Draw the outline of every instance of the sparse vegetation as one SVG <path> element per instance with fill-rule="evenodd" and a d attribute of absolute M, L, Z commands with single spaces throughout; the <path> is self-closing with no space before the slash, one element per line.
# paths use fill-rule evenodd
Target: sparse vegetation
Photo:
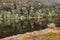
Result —
<path fill-rule="evenodd" d="M 1 40 L 8 40 L 6 39 L 11 40 L 60 40 L 60 34 L 55 33 L 51 32 L 47 34 L 42 33 L 44 34 L 42 36 L 39 31 L 37 32 L 38 31 L 35 32 L 27 33 L 15 36 L 11 37 L 8 37 Z"/>

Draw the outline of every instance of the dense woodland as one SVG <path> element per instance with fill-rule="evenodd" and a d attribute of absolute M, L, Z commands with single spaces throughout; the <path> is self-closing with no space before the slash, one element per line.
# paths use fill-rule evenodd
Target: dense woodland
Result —
<path fill-rule="evenodd" d="M 8 36 L 19 34 L 20 34 L 33 31 L 38 30 L 39 30 L 47 28 L 47 26 L 46 25 L 51 22 L 57 23 L 55 24 L 58 26 L 60 26 L 59 22 L 60 23 L 59 19 L 60 21 L 59 16 L 60 18 L 60 4 L 58 3 L 53 2 L 55 3 L 42 2 L 29 0 L 23 2 L 19 0 L 6 0 L 8 1 L 4 0 L 0 0 L 0 27 L 1 25 L 0 30 L 0 38 L 2 38 Z M 39 38 L 39 40 L 40 40 L 40 39 Z"/>
<path fill-rule="evenodd" d="M 16 18 L 17 17 L 18 18 L 22 16 L 26 17 L 30 16 L 31 17 L 38 17 L 38 16 L 43 18 L 44 16 L 44 18 L 47 17 L 60 17 L 60 12 L 59 14 L 60 10 L 60 4 L 56 3 L 52 3 L 52 4 L 45 2 L 33 1 L 31 1 L 33 0 L 24 2 L 13 0 L 15 1 L 10 1 L 8 0 L 7 2 L 3 1 L 4 2 L 0 2 L 0 15 L 1 13 L 0 17 L 7 18 Z"/>

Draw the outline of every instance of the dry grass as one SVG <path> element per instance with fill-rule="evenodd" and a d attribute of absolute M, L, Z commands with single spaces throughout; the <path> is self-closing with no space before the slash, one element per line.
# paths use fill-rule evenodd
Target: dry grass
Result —
<path fill-rule="evenodd" d="M 0 40 L 60 40 L 60 33 L 55 30 L 54 31 L 46 33 L 46 31 L 41 32 L 43 31 L 36 31 L 28 33 L 23 34 L 19 34 L 15 36 L 8 37 L 1 39 Z M 59 28 L 59 30 L 60 30 L 60 29 Z"/>

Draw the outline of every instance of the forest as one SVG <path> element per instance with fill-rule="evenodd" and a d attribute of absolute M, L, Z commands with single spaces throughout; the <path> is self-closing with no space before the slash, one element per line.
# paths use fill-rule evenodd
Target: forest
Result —
<path fill-rule="evenodd" d="M 19 0 L 0 0 L 0 40 L 60 40 L 60 3 L 54 3 L 56 2 L 50 3 L 42 1 L 38 1 L 28 0 L 24 1 L 24 0 L 23 1 Z M 50 23 L 52 24 L 49 24 Z M 51 27 L 53 28 L 50 28 Z"/>

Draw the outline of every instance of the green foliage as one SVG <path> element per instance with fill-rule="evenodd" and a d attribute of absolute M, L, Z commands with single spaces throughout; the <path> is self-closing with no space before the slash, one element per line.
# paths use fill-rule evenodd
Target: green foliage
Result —
<path fill-rule="evenodd" d="M 0 0 L 0 2 L 18 2 L 20 0 Z"/>

